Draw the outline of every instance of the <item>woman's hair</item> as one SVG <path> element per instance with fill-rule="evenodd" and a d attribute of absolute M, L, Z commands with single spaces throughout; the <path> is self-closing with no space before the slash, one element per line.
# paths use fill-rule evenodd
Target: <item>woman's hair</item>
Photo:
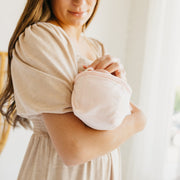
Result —
<path fill-rule="evenodd" d="M 27 129 L 33 129 L 29 120 L 18 115 L 17 114 L 15 101 L 14 97 L 14 93 L 11 74 L 11 68 L 12 52 L 15 46 L 16 41 L 17 41 L 19 36 L 25 29 L 28 26 L 38 22 L 45 22 L 54 17 L 51 8 L 51 0 L 28 0 L 25 7 L 23 12 L 18 22 L 14 32 L 10 40 L 8 48 L 8 57 L 7 78 L 7 83 L 3 90 L 3 91 L 0 95 L 0 112 L 4 117 L 7 122 L 15 128 L 18 127 L 18 123 L 22 126 Z M 97 10 L 97 8 L 99 4 L 99 0 L 97 0 L 97 2 L 95 6 L 94 11 L 89 19 L 83 26 L 83 31 L 86 29 L 92 20 Z"/>

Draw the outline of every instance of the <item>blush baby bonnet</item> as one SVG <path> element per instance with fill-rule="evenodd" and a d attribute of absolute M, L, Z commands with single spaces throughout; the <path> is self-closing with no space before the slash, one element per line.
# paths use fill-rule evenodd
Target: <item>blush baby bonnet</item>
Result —
<path fill-rule="evenodd" d="M 91 66 L 84 71 L 77 74 L 74 80 L 74 85 L 71 98 L 72 107 L 74 114 L 88 126 L 94 129 L 101 130 L 111 130 L 115 128 L 120 125 L 125 117 L 130 114 L 132 109 L 130 105 L 130 100 L 132 92 L 132 89 L 124 79 L 117 77 L 113 75 L 107 71 L 102 69 L 94 70 Z"/>

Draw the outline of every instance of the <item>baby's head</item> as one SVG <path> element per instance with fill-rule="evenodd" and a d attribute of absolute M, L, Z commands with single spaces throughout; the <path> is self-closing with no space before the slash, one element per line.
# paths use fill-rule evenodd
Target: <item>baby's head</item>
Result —
<path fill-rule="evenodd" d="M 120 125 L 124 118 L 129 114 L 131 114 L 130 100 L 132 92 L 131 88 L 126 81 L 121 78 L 117 77 L 113 75 L 107 71 L 102 69 L 94 70 L 91 66 L 84 71 L 77 75 L 74 81 L 74 86 L 71 99 L 73 111 L 75 115 L 81 119 L 84 123 L 92 128 L 99 130 L 110 130 L 115 128 Z"/>

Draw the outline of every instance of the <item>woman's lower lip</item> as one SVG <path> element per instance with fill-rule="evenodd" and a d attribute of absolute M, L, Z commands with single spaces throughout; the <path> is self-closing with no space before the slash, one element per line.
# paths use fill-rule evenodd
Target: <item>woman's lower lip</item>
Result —
<path fill-rule="evenodd" d="M 87 14 L 87 12 L 77 13 L 78 12 L 74 12 L 68 11 L 73 15 L 79 17 L 81 17 Z"/>

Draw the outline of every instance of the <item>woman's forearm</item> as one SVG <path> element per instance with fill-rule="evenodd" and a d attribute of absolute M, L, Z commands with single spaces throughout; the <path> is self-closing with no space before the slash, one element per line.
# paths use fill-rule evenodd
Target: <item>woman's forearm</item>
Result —
<path fill-rule="evenodd" d="M 115 129 L 106 131 L 95 130 L 91 128 L 86 126 L 79 118 L 75 116 L 72 112 L 63 114 L 44 114 L 43 117 L 45 124 L 47 128 L 52 141 L 57 151 L 65 164 L 69 166 L 83 163 L 105 154 L 113 150 L 119 146 L 134 134 L 143 129 L 145 118 L 139 109 L 132 111 L 132 114 L 125 117 L 121 125 Z"/>
<path fill-rule="evenodd" d="M 97 157 L 101 155 L 103 155 L 115 149 L 136 133 L 142 130 L 145 125 L 145 117 L 140 113 L 142 112 L 136 112 L 132 114 L 127 116 L 126 117 L 120 126 L 113 130 L 104 131 L 100 131 L 92 129 L 88 127 L 86 127 L 84 134 L 85 135 L 81 137 L 81 148 L 83 147 L 85 149 L 81 149 L 81 152 L 82 163 Z"/>

